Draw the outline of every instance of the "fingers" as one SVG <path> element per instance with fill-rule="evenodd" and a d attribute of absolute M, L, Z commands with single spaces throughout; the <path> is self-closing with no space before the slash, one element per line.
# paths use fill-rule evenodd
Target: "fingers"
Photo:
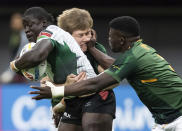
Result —
<path fill-rule="evenodd" d="M 82 79 L 84 80 L 88 79 L 87 78 L 86 74 L 85 77 Z"/>
<path fill-rule="evenodd" d="M 36 96 L 32 97 L 32 99 L 39 100 L 43 98 L 41 94 L 41 91 L 30 91 L 29 94 L 39 94 Z"/>
<path fill-rule="evenodd" d="M 84 80 L 82 79 L 86 76 L 86 72 L 82 72 L 77 75 L 77 76 L 73 74 L 68 75 L 67 78 L 68 79 L 73 79 L 73 77 L 75 81 L 82 80 Z"/>
<path fill-rule="evenodd" d="M 49 77 L 47 76 L 43 77 L 40 81 L 40 82 L 47 81 L 51 81 Z"/>
<path fill-rule="evenodd" d="M 86 77 L 86 72 L 81 72 L 77 77 L 77 82 L 78 82 L 85 79 Z"/>
<path fill-rule="evenodd" d="M 43 99 L 47 99 L 52 98 L 52 95 L 50 87 L 46 86 L 44 87 L 30 86 L 32 89 L 36 89 L 39 91 L 30 91 L 29 94 L 35 94 L 37 95 L 31 98 L 37 100 Z"/>
<path fill-rule="evenodd" d="M 53 117 L 55 127 L 57 128 L 58 126 L 62 115 L 60 114 L 53 114 L 53 115 L 52 119 Z"/>
<path fill-rule="evenodd" d="M 42 88 L 43 87 L 34 86 L 30 86 L 30 88 L 40 90 L 41 92 Z"/>
<path fill-rule="evenodd" d="M 32 99 L 39 100 L 43 99 L 41 95 L 37 95 L 37 96 L 32 97 Z"/>
<path fill-rule="evenodd" d="M 45 81 L 45 85 L 51 88 L 54 88 L 55 86 L 52 82 L 48 81 Z"/>
<path fill-rule="evenodd" d="M 66 77 L 68 78 L 75 78 L 77 76 L 73 74 L 71 74 Z"/>
<path fill-rule="evenodd" d="M 79 73 L 76 77 L 76 79 L 80 79 L 84 74 L 87 74 L 84 72 Z"/>
<path fill-rule="evenodd" d="M 44 84 L 46 83 L 46 81 L 42 81 L 39 83 Z"/>
<path fill-rule="evenodd" d="M 39 91 L 30 91 L 29 94 L 41 94 L 41 92 Z"/>

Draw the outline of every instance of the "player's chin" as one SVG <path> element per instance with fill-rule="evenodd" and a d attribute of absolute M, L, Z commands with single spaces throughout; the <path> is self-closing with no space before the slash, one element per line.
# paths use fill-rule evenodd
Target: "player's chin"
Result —
<path fill-rule="evenodd" d="M 87 46 L 85 45 L 86 46 L 81 46 L 81 50 L 84 52 L 88 51 L 87 50 Z"/>
<path fill-rule="evenodd" d="M 27 37 L 28 41 L 31 42 L 37 42 L 35 41 L 37 40 L 32 37 Z"/>

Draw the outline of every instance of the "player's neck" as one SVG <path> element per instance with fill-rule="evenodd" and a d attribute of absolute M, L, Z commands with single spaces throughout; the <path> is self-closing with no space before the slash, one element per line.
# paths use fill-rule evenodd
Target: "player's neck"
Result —
<path fill-rule="evenodd" d="M 137 37 L 131 37 L 126 40 L 131 43 L 138 41 L 140 38 L 140 36 L 135 36 Z"/>
<path fill-rule="evenodd" d="M 135 36 L 137 37 L 131 37 L 127 38 L 124 45 L 121 50 L 121 53 L 123 53 L 128 50 L 132 48 L 135 42 L 139 40 L 140 38 L 140 36 Z"/>
<path fill-rule="evenodd" d="M 133 47 L 134 43 L 140 39 L 140 36 L 135 36 L 137 37 L 132 37 L 128 39 L 128 47 L 127 48 L 129 49 Z"/>

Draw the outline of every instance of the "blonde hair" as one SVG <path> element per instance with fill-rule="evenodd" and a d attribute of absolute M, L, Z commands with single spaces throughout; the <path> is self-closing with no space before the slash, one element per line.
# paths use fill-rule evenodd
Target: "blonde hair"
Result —
<path fill-rule="evenodd" d="M 62 14 L 60 14 L 57 18 L 57 25 L 64 30 L 70 33 L 71 34 L 74 32 L 72 31 L 79 30 L 84 30 L 90 28 L 92 28 L 93 24 L 93 20 L 90 14 L 87 10 L 83 9 L 75 8 L 70 8 L 72 9 L 68 9 L 62 12 Z"/>

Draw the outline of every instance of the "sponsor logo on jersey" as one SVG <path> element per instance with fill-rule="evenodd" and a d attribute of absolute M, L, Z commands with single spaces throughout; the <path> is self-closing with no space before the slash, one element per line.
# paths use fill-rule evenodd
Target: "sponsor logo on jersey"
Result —
<path fill-rule="evenodd" d="M 121 69 L 120 66 L 122 65 L 113 65 L 115 64 L 111 65 L 111 68 L 108 68 L 113 72 L 115 72 L 120 70 Z"/>

